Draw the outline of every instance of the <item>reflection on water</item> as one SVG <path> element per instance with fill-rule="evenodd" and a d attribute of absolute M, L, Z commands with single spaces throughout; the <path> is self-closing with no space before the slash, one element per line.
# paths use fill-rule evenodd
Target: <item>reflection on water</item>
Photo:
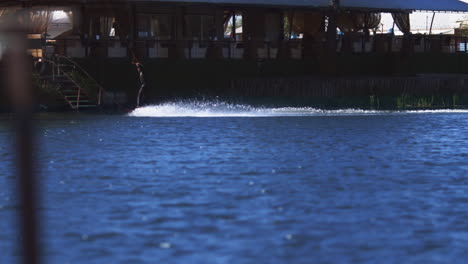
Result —
<path fill-rule="evenodd" d="M 262 116 L 257 118 L 232 117 L 216 118 L 169 117 L 165 118 L 133 117 L 143 116 L 170 116 L 172 103 L 161 106 L 141 108 L 127 116 L 79 115 L 42 115 L 39 119 L 39 171 L 44 202 L 41 211 L 45 218 L 43 239 L 46 263 L 295 263 L 456 262 L 466 257 L 468 204 L 468 114 L 463 111 L 425 112 L 353 112 L 346 110 L 331 112 L 308 109 L 262 109 L 247 107 L 241 110 L 243 116 Z M 0 241 L 0 263 L 12 263 L 15 255 L 14 246 L 13 213 L 16 207 L 11 187 L 12 178 L 11 136 L 1 120 L 0 127 Z M 202 116 L 220 115 L 215 106 L 203 114 L 193 112 L 194 105 L 172 109 L 181 115 Z M 238 109 L 231 112 L 234 117 L 240 115 Z M 164 115 L 158 110 L 165 109 L 169 109 Z"/>

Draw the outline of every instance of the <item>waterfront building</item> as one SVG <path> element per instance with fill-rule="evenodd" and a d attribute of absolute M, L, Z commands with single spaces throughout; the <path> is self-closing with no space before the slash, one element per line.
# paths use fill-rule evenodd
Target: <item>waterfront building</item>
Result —
<path fill-rule="evenodd" d="M 194 1 L 182 0 L 130 0 L 111 1 L 107 0 L 80 0 L 58 1 L 51 0 L 17 1 L 3 1 L 0 16 L 22 7 L 30 8 L 33 20 L 29 29 L 31 34 L 47 34 L 49 47 L 48 52 L 53 47 L 55 53 L 75 58 L 91 56 L 118 58 L 133 56 L 140 58 L 181 58 L 190 59 L 213 58 L 240 59 L 265 59 L 288 58 L 294 59 L 313 58 L 332 45 L 337 47 L 337 52 L 398 52 L 405 48 L 410 52 L 425 52 L 430 51 L 452 52 L 464 51 L 465 40 L 457 39 L 455 33 L 440 37 L 428 36 L 432 31 L 433 17 L 427 16 L 426 27 L 431 23 L 431 29 L 421 30 L 420 25 L 412 33 L 423 32 L 425 34 L 415 34 L 407 47 L 403 47 L 403 37 L 391 33 L 396 32 L 411 33 L 411 26 L 408 22 L 409 14 L 416 10 L 440 12 L 468 12 L 468 4 L 458 0 L 434 1 L 411 0 L 407 1 L 381 1 L 347 0 L 336 1 L 337 7 L 331 6 L 334 1 L 326 0 L 301 1 L 297 0 L 259 0 L 255 1 L 237 0 Z M 382 29 L 383 25 L 381 19 L 381 12 L 392 14 L 394 22 L 390 29 L 387 16 L 386 29 Z M 338 35 L 336 46 L 330 42 L 335 29 L 328 30 L 332 21 L 337 25 Z M 33 55 L 42 55 L 37 50 Z M 326 31 L 332 32 L 327 38 Z M 439 33 L 435 28 L 434 33 Z"/>
<path fill-rule="evenodd" d="M 439 12 L 468 12 L 468 3 L 460 0 L 431 1 L 417 0 L 374 1 L 366 0 L 157 0 L 70 0 L 66 1 L 48 0 L 20 1 L 10 0 L 1 2 L 0 20 L 19 9 L 30 12 L 31 21 L 28 25 L 30 37 L 38 40 L 29 49 L 33 56 L 45 57 L 62 56 L 75 60 L 108 89 L 134 89 L 134 78 L 125 78 L 125 74 L 132 71 L 129 61 L 144 61 L 149 77 L 155 76 L 153 82 L 159 91 L 150 92 L 149 98 L 185 94 L 204 93 L 228 95 L 245 94 L 301 95 L 306 94 L 321 96 L 350 94 L 355 95 L 369 95 L 380 89 L 369 83 L 338 84 L 353 88 L 334 87 L 315 92 L 309 86 L 317 86 L 315 81 L 296 84 L 296 89 L 262 89 L 267 85 L 261 82 L 275 78 L 296 78 L 306 76 L 368 76 L 398 76 L 416 76 L 420 74 L 468 74 L 466 67 L 468 43 L 464 29 L 440 33 L 432 23 Z M 432 12 L 429 31 L 412 30 L 410 14 L 416 11 Z M 382 16 L 391 16 L 393 21 L 391 27 L 382 29 Z M 379 79 L 378 84 L 388 87 L 395 86 Z M 183 72 L 184 79 L 177 77 Z M 320 87 L 327 86 L 321 81 Z"/>

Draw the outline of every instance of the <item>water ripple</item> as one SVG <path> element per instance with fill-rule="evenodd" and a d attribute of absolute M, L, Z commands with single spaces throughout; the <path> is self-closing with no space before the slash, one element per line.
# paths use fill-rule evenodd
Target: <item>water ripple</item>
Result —
<path fill-rule="evenodd" d="M 466 111 L 451 110 L 390 112 L 354 110 L 322 110 L 310 108 L 268 108 L 210 103 L 177 102 L 138 109 L 129 116 L 105 115 L 45 114 L 38 118 L 37 170 L 42 190 L 43 239 L 48 263 L 308 263 L 395 263 L 458 262 L 466 258 L 468 187 L 468 166 L 465 161 L 468 151 L 468 117 Z M 14 263 L 15 231 L 15 214 L 18 202 L 14 197 L 13 154 L 8 147 L 12 137 L 0 127 L 0 234 L 1 263 Z M 135 118 L 135 116 L 159 116 L 168 118 Z M 217 118 L 187 118 L 178 116 L 200 116 Z"/>

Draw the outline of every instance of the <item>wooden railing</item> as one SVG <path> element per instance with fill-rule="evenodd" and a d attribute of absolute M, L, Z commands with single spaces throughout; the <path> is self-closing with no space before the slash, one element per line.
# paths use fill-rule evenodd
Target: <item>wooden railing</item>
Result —
<path fill-rule="evenodd" d="M 133 41 L 121 41 L 117 39 L 83 40 L 76 38 L 60 39 L 55 42 L 55 52 L 61 55 L 69 57 L 84 57 L 131 58 L 135 55 L 139 58 L 172 58 L 195 59 L 213 58 L 224 59 L 275 59 L 280 58 L 301 59 L 313 56 L 322 52 L 328 47 L 325 38 L 317 37 L 308 39 L 296 39 L 280 41 L 244 41 L 222 40 L 218 41 L 184 40 L 166 40 L 144 39 Z M 445 53 L 468 53 L 468 37 L 461 37 L 453 35 L 424 35 L 418 34 L 406 36 L 396 36 L 389 34 L 379 34 L 367 36 L 361 33 L 337 35 L 337 52 L 342 53 L 395 53 L 399 52 L 422 53 L 436 52 Z"/>
<path fill-rule="evenodd" d="M 230 40 L 212 41 L 188 40 L 138 40 L 130 42 L 123 42 L 117 39 L 87 40 L 81 40 L 77 38 L 60 39 L 55 42 L 55 52 L 63 56 L 72 57 L 84 57 L 91 56 L 96 57 L 119 58 L 123 58 L 127 57 L 132 58 L 133 54 L 140 58 L 173 58 L 196 59 L 212 58 L 225 59 L 243 59 L 248 57 L 263 59 L 275 59 L 279 56 L 283 47 L 289 46 L 292 51 L 292 58 L 301 59 L 301 40 L 294 40 L 281 42 L 267 41 L 234 41 Z"/>
<path fill-rule="evenodd" d="M 388 34 L 378 34 L 370 36 L 356 35 L 341 35 L 338 39 L 338 52 L 371 53 L 393 53 L 397 52 L 416 53 L 468 53 L 468 37 L 463 37 L 452 35 L 428 35 L 418 34 L 406 36 L 395 36 Z"/>

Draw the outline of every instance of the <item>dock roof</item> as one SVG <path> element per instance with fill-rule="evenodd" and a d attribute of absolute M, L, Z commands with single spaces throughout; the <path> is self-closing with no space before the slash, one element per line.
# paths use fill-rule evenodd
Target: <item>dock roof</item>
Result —
<path fill-rule="evenodd" d="M 331 0 L 148 0 L 129 0 L 135 2 L 173 2 L 196 3 L 200 3 L 223 4 L 232 4 L 239 5 L 237 4 L 248 5 L 253 5 L 276 6 L 287 6 L 310 7 L 329 7 Z"/>
<path fill-rule="evenodd" d="M 468 12 L 468 0 L 339 0 L 341 9 L 351 9 L 368 10 L 380 12 L 390 11 L 405 11 L 403 12 L 418 11 L 461 12 Z M 33 4 L 57 4 L 96 3 L 106 3 L 106 4 L 130 2 L 137 3 L 181 3 L 204 4 L 227 5 L 249 5 L 266 6 L 289 7 L 312 8 L 329 8 L 333 0 L 34 0 Z M 29 0 L 1 0 L 0 5 L 18 4 Z"/>
<path fill-rule="evenodd" d="M 341 8 L 358 9 L 369 9 L 379 11 L 409 11 L 422 10 L 427 11 L 468 12 L 468 0 L 339 0 Z M 331 6 L 332 0 L 128 0 L 132 2 L 174 2 L 197 3 L 228 4 L 258 5 L 275 6 L 291 6 L 315 8 L 326 8 Z"/>
<path fill-rule="evenodd" d="M 373 9 L 383 11 L 393 11 L 397 10 L 404 11 L 413 11 L 417 10 L 447 12 L 468 12 L 468 0 L 340 0 L 340 5 L 342 8 L 365 9 Z"/>
<path fill-rule="evenodd" d="M 119 3 L 176 3 L 207 4 L 230 5 L 247 5 L 270 6 L 281 6 L 288 7 L 286 6 L 317 8 L 326 8 L 330 6 L 331 0 L 33 0 L 32 2 L 37 5 L 44 4 L 73 4 L 102 3 L 108 4 Z M 0 0 L 0 6 L 3 4 L 8 5 L 6 4 L 13 5 L 32 0 Z"/>

